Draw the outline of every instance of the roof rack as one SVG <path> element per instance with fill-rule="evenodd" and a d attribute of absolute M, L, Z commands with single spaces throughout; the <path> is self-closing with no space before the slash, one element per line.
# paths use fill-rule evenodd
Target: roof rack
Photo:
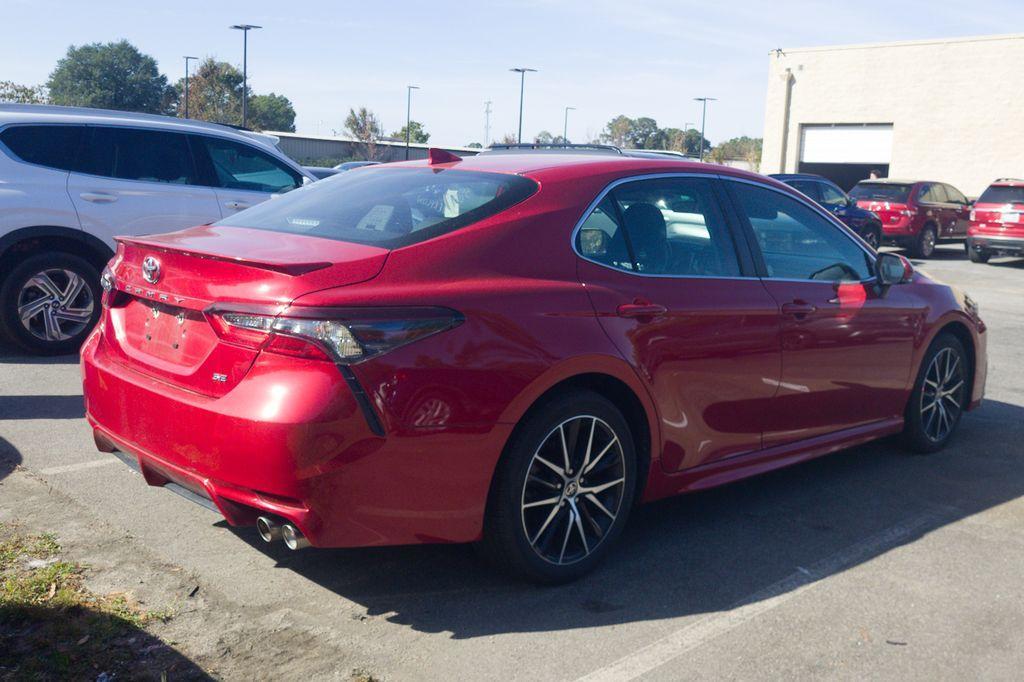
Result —
<path fill-rule="evenodd" d="M 612 145 L 594 144 L 550 143 L 532 143 L 498 144 L 493 143 L 483 151 L 511 152 L 516 151 L 575 151 L 584 152 L 588 151 L 609 153 L 622 155 L 623 151 L 618 147 Z"/>
<path fill-rule="evenodd" d="M 998 178 L 992 182 L 1015 182 L 1024 183 L 1024 179 L 1009 177 L 1005 177 L 1001 178 Z"/>

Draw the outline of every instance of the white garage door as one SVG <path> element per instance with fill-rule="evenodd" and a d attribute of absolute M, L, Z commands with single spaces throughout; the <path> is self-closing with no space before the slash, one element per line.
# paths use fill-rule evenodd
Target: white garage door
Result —
<path fill-rule="evenodd" d="M 801 130 L 801 150 L 800 161 L 806 163 L 860 163 L 889 164 L 891 157 L 893 124 L 869 124 L 867 125 L 802 125 Z"/>

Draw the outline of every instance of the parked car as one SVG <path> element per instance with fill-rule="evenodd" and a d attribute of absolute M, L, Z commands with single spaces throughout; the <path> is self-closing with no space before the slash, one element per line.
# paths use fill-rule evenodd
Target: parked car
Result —
<path fill-rule="evenodd" d="M 337 171 L 342 172 L 354 169 L 369 166 L 378 165 L 382 162 L 376 161 L 350 161 L 341 163 L 333 167 Z"/>
<path fill-rule="evenodd" d="M 1021 216 L 1024 212 L 1024 180 L 1008 178 L 1002 178 L 992 183 L 976 201 L 970 215 L 970 224 L 966 246 L 968 256 L 972 262 L 985 263 L 994 255 L 1024 256 L 1024 221 Z"/>
<path fill-rule="evenodd" d="M 873 212 L 859 207 L 855 201 L 833 182 L 821 176 L 810 174 L 774 174 L 770 176 L 795 188 L 831 212 L 842 222 L 849 227 L 875 250 L 880 246 L 882 238 L 882 228 L 880 218 Z"/>
<path fill-rule="evenodd" d="M 318 180 L 333 176 L 340 172 L 338 169 L 331 167 L 303 166 L 304 171 Z"/>
<path fill-rule="evenodd" d="M 985 328 L 971 299 L 915 270 L 903 256 L 872 251 L 814 202 L 782 183 L 751 173 L 699 163 L 605 155 L 495 154 L 463 159 L 431 149 L 431 160 L 393 164 L 342 175 L 209 225 L 156 236 L 120 239 L 116 256 L 104 273 L 104 316 L 81 351 L 87 416 L 100 450 L 120 452 L 153 485 L 165 485 L 219 511 L 233 525 L 256 525 L 262 538 L 295 548 L 476 541 L 500 565 L 547 583 L 572 579 L 593 568 L 609 552 L 636 502 L 707 488 L 895 433 L 914 451 L 932 452 L 948 444 L 964 411 L 980 404 L 987 374 Z"/>
<path fill-rule="evenodd" d="M 4 191 L 0 213 L 0 334 L 31 353 L 52 354 L 76 351 L 100 314 L 99 272 L 113 254 L 115 234 L 143 234 L 211 222 L 303 184 L 309 176 L 273 146 L 271 137 L 202 122 L 142 114 L 51 106 L 2 104 L 0 108 L 0 182 Z"/>
<path fill-rule="evenodd" d="M 930 258 L 937 244 L 962 241 L 966 238 L 971 204 L 961 192 L 949 184 L 929 181 L 903 181 L 886 179 L 862 180 L 849 192 L 859 207 L 875 213 L 881 220 L 884 241 L 906 248 L 916 258 Z"/>

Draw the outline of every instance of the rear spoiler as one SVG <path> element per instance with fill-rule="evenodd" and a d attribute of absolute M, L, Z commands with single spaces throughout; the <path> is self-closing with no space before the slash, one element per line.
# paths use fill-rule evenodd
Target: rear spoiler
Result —
<path fill-rule="evenodd" d="M 123 236 L 117 236 L 113 239 L 119 244 L 142 247 L 164 253 L 177 253 L 192 257 L 224 262 L 228 262 L 250 267 L 286 274 L 292 276 L 298 276 L 329 267 L 332 263 L 323 261 L 291 262 L 286 263 L 266 261 L 242 257 L 235 257 L 192 249 L 185 249 L 175 248 L 162 241 L 137 237 Z"/>

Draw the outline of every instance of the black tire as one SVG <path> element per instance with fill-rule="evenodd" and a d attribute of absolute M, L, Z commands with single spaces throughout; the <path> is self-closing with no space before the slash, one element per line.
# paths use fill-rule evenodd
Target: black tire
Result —
<path fill-rule="evenodd" d="M 98 272 L 89 262 L 73 254 L 55 252 L 39 254 L 29 257 L 12 269 L 0 286 L 0 327 L 7 339 L 26 352 L 37 355 L 58 355 L 76 352 L 98 319 L 101 311 L 101 295 Z M 37 301 L 47 306 L 45 299 L 51 301 L 45 311 L 40 311 L 26 323 L 22 322 L 18 307 Z M 54 295 L 47 295 L 44 290 L 30 283 L 33 278 L 46 273 L 48 285 L 55 285 Z M 57 297 L 56 293 L 73 293 L 72 277 L 81 278 L 81 288 L 71 300 L 67 301 Z M 47 321 L 57 325 L 58 333 L 47 334 Z M 50 317 L 49 309 L 53 305 L 56 312 Z"/>
<path fill-rule="evenodd" d="M 913 257 L 920 258 L 930 258 L 934 253 L 937 240 L 937 234 L 934 225 L 925 225 L 911 246 L 911 253 Z"/>
<path fill-rule="evenodd" d="M 951 334 L 943 333 L 934 340 L 924 357 L 905 411 L 905 420 L 902 438 L 905 448 L 918 453 L 932 453 L 944 448 L 953 436 L 970 398 L 970 381 L 972 373 L 967 352 L 959 339 Z M 952 391 L 947 397 L 936 398 L 936 382 L 941 392 Z M 945 376 L 950 367 L 954 368 L 948 381 Z M 932 373 L 938 365 L 938 376 Z M 949 358 L 951 365 L 947 365 L 945 358 Z"/>
<path fill-rule="evenodd" d="M 873 249 L 877 251 L 881 244 L 881 228 L 876 224 L 872 224 L 867 227 L 862 236 L 863 240 Z"/>
<path fill-rule="evenodd" d="M 572 581 L 593 569 L 608 554 L 625 525 L 635 498 L 637 469 L 634 442 L 627 423 L 621 412 L 604 397 L 589 391 L 579 390 L 560 395 L 531 411 L 510 439 L 497 470 L 489 498 L 481 550 L 493 565 L 540 583 L 554 584 Z M 560 437 L 566 435 L 570 477 L 558 473 L 535 458 L 554 459 L 563 474 L 566 470 Z M 591 447 L 591 464 L 584 466 L 588 443 Z M 562 501 L 544 504 L 554 498 Z M 621 484 L 611 483 L 621 477 Z"/>
<path fill-rule="evenodd" d="M 984 250 L 973 249 L 967 246 L 966 249 L 969 260 L 973 263 L 987 263 L 991 257 L 991 252 Z"/>

